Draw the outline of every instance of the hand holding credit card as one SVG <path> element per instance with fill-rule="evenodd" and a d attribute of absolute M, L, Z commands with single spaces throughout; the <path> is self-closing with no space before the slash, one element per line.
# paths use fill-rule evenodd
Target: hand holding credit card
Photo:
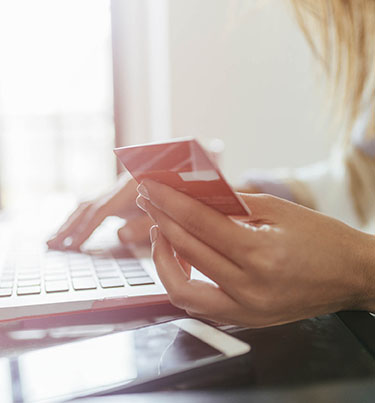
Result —
<path fill-rule="evenodd" d="M 226 215 L 237 216 L 249 216 L 249 211 L 246 205 L 235 193 L 226 181 L 218 168 L 209 155 L 195 139 L 174 139 L 173 141 L 116 148 L 114 152 L 125 167 L 139 184 L 146 178 L 169 186 L 196 199 Z"/>

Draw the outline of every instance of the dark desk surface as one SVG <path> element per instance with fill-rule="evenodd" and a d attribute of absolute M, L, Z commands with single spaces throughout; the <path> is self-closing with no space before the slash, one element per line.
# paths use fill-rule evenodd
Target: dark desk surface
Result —
<path fill-rule="evenodd" d="M 218 388 L 224 389 L 228 400 L 230 395 L 236 396 L 236 401 L 245 401 L 246 396 L 258 396 L 259 401 L 269 402 L 274 393 L 281 393 L 286 398 L 292 396 L 311 395 L 315 389 L 333 386 L 335 394 L 345 390 L 346 385 L 353 385 L 353 394 L 368 390 L 374 397 L 375 361 L 366 344 L 360 343 L 355 335 L 337 315 L 329 315 L 285 325 L 263 329 L 226 328 L 229 332 L 252 345 L 252 351 L 248 360 L 239 368 L 230 368 L 224 373 L 209 373 L 199 381 L 194 380 L 183 385 L 174 385 L 174 389 L 179 388 L 198 390 L 203 388 L 207 390 L 201 396 Z M 37 319 L 0 324 L 0 355 L 3 356 L 37 348 L 44 347 L 85 337 L 95 336 L 171 319 L 175 317 L 183 316 L 183 312 L 167 305 L 143 308 L 61 316 L 45 319 Z M 364 318 L 373 324 L 375 320 L 363 312 Z M 264 400 L 258 393 L 266 393 Z M 141 400 L 129 400 L 136 402 Z"/>
<path fill-rule="evenodd" d="M 375 387 L 374 381 L 364 381 L 338 382 L 317 384 L 305 386 L 277 388 L 253 388 L 234 389 L 223 391 L 197 391 L 163 392 L 143 393 L 126 395 L 126 403 L 193 403 L 252 403 L 334 403 L 374 403 Z M 105 397 L 105 403 L 124 403 L 124 396 L 112 396 L 110 397 Z M 76 401 L 82 403 L 103 403 L 102 399 L 91 398 Z"/>

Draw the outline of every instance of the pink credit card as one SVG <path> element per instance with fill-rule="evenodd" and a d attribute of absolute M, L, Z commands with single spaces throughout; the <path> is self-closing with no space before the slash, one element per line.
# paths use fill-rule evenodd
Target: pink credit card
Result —
<path fill-rule="evenodd" d="M 199 143 L 194 139 L 188 139 L 184 138 L 166 142 L 116 148 L 114 152 L 125 167 L 139 184 L 143 179 L 150 179 L 169 186 L 196 199 L 226 215 L 237 216 L 246 216 L 250 213 L 245 203 L 235 193 L 226 181 L 215 163 Z"/>

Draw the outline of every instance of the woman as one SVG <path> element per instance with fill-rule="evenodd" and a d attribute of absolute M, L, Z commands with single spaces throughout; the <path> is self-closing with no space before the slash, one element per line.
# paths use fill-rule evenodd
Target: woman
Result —
<path fill-rule="evenodd" d="M 374 113 L 375 91 L 375 0 L 293 0 L 293 5 L 299 22 L 313 50 L 337 86 L 337 98 L 343 100 L 345 123 L 352 140 L 326 164 L 295 171 L 287 177 L 260 178 L 250 177 L 243 183 L 241 196 L 251 209 L 251 217 L 248 223 L 237 222 L 166 186 L 146 181 L 139 186 L 137 204 L 151 219 L 154 224 L 150 233 L 154 261 L 172 302 L 192 315 L 218 321 L 257 327 L 274 325 L 345 309 L 375 310 L 375 237 L 336 220 L 335 216 L 359 228 L 370 228 L 375 222 L 375 130 Z M 150 224 L 148 216 L 137 214 L 135 205 L 136 183 L 124 180 L 112 193 L 91 202 L 82 204 L 50 242 L 49 247 L 62 247 L 68 238 L 72 248 L 78 248 L 107 215 L 116 215 L 127 218 L 128 222 L 118 233 L 122 241 L 142 241 Z M 215 281 L 216 286 L 189 278 L 191 264 Z M 250 192 L 272 193 L 283 198 Z"/>

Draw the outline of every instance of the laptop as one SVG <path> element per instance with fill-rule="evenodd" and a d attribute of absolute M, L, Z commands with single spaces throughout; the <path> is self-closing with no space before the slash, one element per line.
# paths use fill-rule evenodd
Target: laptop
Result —
<path fill-rule="evenodd" d="M 48 220 L 47 212 L 41 208 L 40 220 L 28 225 L 21 219 L 17 231 L 14 226 L 0 225 L 0 321 L 29 318 L 31 317 L 74 312 L 139 306 L 168 303 L 168 297 L 150 257 L 150 252 L 130 244 L 125 248 L 110 249 L 109 237 L 117 234 L 116 228 L 110 228 L 106 236 L 96 237 L 96 245 L 87 245 L 83 252 L 47 250 L 45 243 L 49 233 L 41 229 L 41 220 Z M 182 138 L 169 141 L 119 148 L 115 151 L 121 162 L 139 183 L 145 178 L 150 178 L 173 187 L 193 197 L 227 215 L 247 217 L 249 212 L 247 207 L 226 182 L 212 156 L 208 154 L 194 138 Z M 212 281 L 194 269 L 192 273 L 192 278 Z M 56 221 L 55 203 L 49 203 L 52 208 L 51 219 Z M 25 221 L 35 214 L 30 212 Z M 105 230 L 106 225 L 101 225 L 101 231 Z"/>
<path fill-rule="evenodd" d="M 106 222 L 82 252 L 48 250 L 45 241 L 49 235 L 38 220 L 38 224 L 18 223 L 14 220 L 0 219 L 0 322 L 18 319 L 22 319 L 67 313 L 139 306 L 168 303 L 166 292 L 158 277 L 155 267 L 150 257 L 149 248 L 136 248 L 131 245 L 127 247 L 120 247 L 114 242 L 113 235 L 118 233 L 113 227 L 113 218 Z"/>

